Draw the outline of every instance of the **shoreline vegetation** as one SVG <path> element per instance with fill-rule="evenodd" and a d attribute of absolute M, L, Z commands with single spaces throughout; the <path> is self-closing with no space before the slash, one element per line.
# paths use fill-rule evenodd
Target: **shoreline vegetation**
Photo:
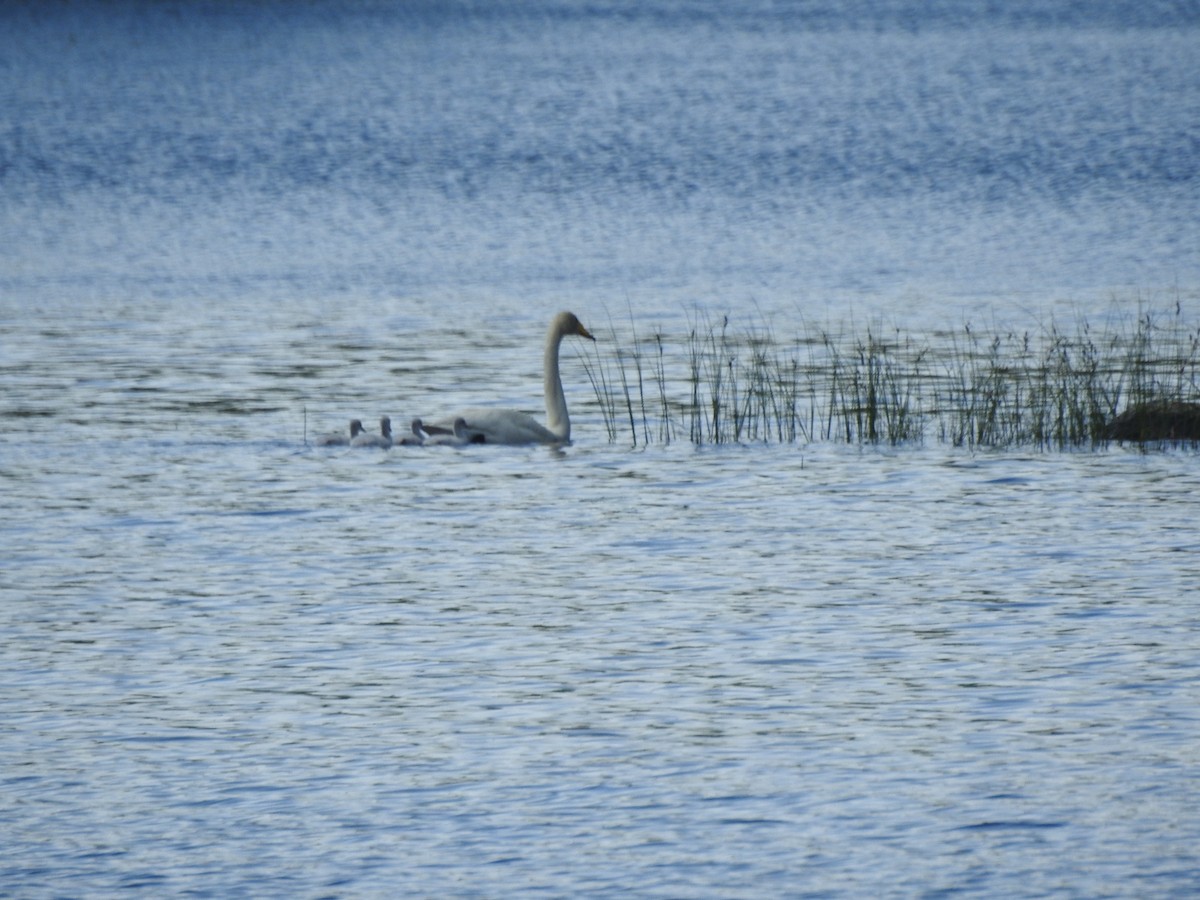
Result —
<path fill-rule="evenodd" d="M 934 441 L 972 449 L 1029 447 L 1044 450 L 1097 449 L 1116 443 L 1200 445 L 1200 324 L 1186 320 L 1178 299 L 1168 311 L 1144 309 L 1095 329 L 1082 316 L 1067 329 L 1054 322 L 1032 331 L 985 330 L 965 322 L 959 330 L 917 335 L 879 322 L 858 332 L 803 326 L 783 337 L 761 321 L 740 325 L 727 317 L 693 319 L 689 334 L 639 333 L 632 321 L 622 335 L 613 327 L 615 351 L 594 346 L 582 359 L 610 442 L 638 446 L 685 441 L 695 444 L 840 442 L 865 445 L 909 445 Z"/>

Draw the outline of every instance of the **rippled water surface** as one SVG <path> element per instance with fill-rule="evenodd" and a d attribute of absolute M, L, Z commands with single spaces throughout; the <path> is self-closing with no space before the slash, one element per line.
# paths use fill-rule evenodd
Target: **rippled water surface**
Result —
<path fill-rule="evenodd" d="M 4 885 L 17 896 L 122 893 L 305 896 L 455 895 L 820 896 L 940 894 L 1179 896 L 1200 882 L 1196 647 L 1200 629 L 1195 500 L 1200 481 L 1192 452 L 969 455 L 943 447 L 865 450 L 836 445 L 629 449 L 604 443 L 580 389 L 579 357 L 565 353 L 563 370 L 577 408 L 576 443 L 568 448 L 323 450 L 304 445 L 297 372 L 281 362 L 305 328 L 275 324 L 283 340 L 245 345 L 239 335 L 108 319 L 63 330 L 7 326 L 9 427 L 0 441 L 3 521 L 3 769 Z M 427 362 L 464 393 L 474 371 L 451 361 L 487 346 L 475 333 L 454 343 L 426 342 Z M 342 409 L 403 412 L 339 367 Z M 530 355 L 517 349 L 488 356 L 499 371 Z M 340 349 L 308 359 L 319 381 Z M 129 355 L 101 352 L 115 330 Z M 176 347 L 171 355 L 138 350 L 141 341 Z"/>
<path fill-rule="evenodd" d="M 930 440 L 885 450 L 829 442 L 710 446 L 610 443 L 578 339 L 562 345 L 574 443 L 566 448 L 316 449 L 313 435 L 389 414 L 398 425 L 475 403 L 540 410 L 540 339 L 551 313 L 568 306 L 596 333 L 595 358 L 612 360 L 634 331 L 686 344 L 695 322 L 767 323 L 785 343 L 808 324 L 893 321 L 920 336 L 976 323 L 1040 332 L 1059 310 L 1133 317 L 1156 303 L 1191 319 L 1200 283 L 1197 20 L 1186 4 L 951 4 L 530 4 L 213 4 L 9 5 L 0 14 L 0 610 L 0 894 L 16 896 L 523 897 L 1189 896 L 1200 890 L 1200 607 L 1195 450 L 971 453 Z"/>
<path fill-rule="evenodd" d="M 903 312 L 908 324 L 945 328 L 947 311 L 1015 305 L 1038 314 L 1065 302 L 1090 308 L 1113 295 L 1198 289 L 1200 84 L 1194 50 L 1200 19 L 1189 4 L 1112 2 L 1100 5 L 1014 0 L 990 5 L 906 3 L 661 3 L 327 3 L 115 4 L 106 13 L 18 6 L 3 12 L 1 101 L 9 112 L 0 141 L 2 284 L 7 291 L 75 297 L 182 296 L 197 301 L 425 297 L 442 302 L 614 304 L 627 296 L 647 313 L 698 301 L 823 314 L 828 306 Z"/>

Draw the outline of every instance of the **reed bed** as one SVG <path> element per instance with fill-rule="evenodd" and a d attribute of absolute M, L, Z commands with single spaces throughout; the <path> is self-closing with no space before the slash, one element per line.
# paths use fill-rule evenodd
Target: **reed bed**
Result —
<path fill-rule="evenodd" d="M 583 360 L 609 440 L 637 446 L 686 440 L 694 444 L 838 441 L 847 443 L 901 445 L 933 440 L 967 448 L 1032 447 L 1042 449 L 1096 448 L 1118 439 L 1113 423 L 1141 408 L 1200 410 L 1200 329 L 1187 323 L 1178 301 L 1172 314 L 1144 310 L 1097 330 L 1081 317 L 1067 330 L 1054 323 L 1032 332 L 995 331 L 964 324 L 958 330 L 920 336 L 877 323 L 864 329 L 801 327 L 783 339 L 761 321 L 739 326 L 726 317 L 691 320 L 687 334 L 639 333 L 634 324 L 611 330 L 615 340 L 597 344 Z"/>

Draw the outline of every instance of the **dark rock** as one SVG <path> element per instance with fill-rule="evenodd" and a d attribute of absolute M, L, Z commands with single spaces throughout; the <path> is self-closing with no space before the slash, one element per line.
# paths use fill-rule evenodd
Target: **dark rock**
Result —
<path fill-rule="evenodd" d="M 1141 442 L 1158 441 L 1174 441 L 1191 442 L 1200 441 L 1200 404 L 1177 401 L 1159 401 L 1132 406 L 1117 416 L 1107 425 L 1106 436 L 1109 440 Z"/>

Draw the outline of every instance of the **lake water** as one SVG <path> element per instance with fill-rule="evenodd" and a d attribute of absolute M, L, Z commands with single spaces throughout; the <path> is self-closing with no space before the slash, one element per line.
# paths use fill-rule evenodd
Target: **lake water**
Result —
<path fill-rule="evenodd" d="M 934 441 L 882 450 L 829 442 L 710 446 L 609 444 L 578 340 L 562 347 L 575 443 L 562 449 L 483 447 L 352 451 L 311 447 L 313 434 L 389 414 L 398 423 L 474 403 L 540 408 L 540 338 L 553 311 L 571 307 L 596 334 L 599 355 L 656 330 L 682 342 L 699 314 L 790 332 L 804 322 L 892 320 L 918 333 L 974 322 L 1035 329 L 1058 316 L 1129 316 L 1156 304 L 1194 318 L 1200 290 L 1199 16 L 1186 5 L 1142 4 L 624 4 L 113 4 L 0 11 L 0 512 L 0 896 L 1180 897 L 1200 891 L 1200 553 L 1197 456 L 1192 450 L 970 453 Z"/>

